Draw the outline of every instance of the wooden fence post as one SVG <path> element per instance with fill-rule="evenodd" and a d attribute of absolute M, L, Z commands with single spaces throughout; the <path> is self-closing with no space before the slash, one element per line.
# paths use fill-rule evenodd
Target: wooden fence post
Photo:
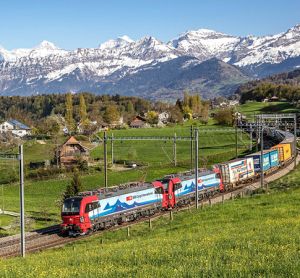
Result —
<path fill-rule="evenodd" d="M 170 220 L 173 221 L 173 212 L 174 211 L 170 210 Z"/>
<path fill-rule="evenodd" d="M 127 237 L 130 237 L 130 226 L 128 226 L 127 229 Z"/>
<path fill-rule="evenodd" d="M 152 228 L 152 222 L 150 217 L 149 219 L 149 230 L 153 229 Z"/>

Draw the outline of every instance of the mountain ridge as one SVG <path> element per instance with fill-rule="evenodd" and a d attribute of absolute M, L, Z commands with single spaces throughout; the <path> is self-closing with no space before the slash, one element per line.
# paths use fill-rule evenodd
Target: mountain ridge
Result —
<path fill-rule="evenodd" d="M 207 29 L 200 29 L 183 33 L 176 38 L 165 43 L 151 36 L 146 36 L 138 40 L 132 40 L 127 35 L 102 43 L 96 48 L 78 48 L 74 50 L 64 50 L 47 41 L 43 41 L 37 46 L 31 49 L 16 49 L 9 51 L 0 46 L 0 95 L 29 94 L 38 94 L 46 92 L 52 92 L 62 93 L 68 91 L 77 92 L 81 90 L 95 89 L 95 93 L 117 93 L 126 94 L 125 90 L 133 92 L 138 96 L 144 94 L 151 99 L 158 91 L 162 92 L 162 100 L 167 93 L 169 100 L 172 88 L 166 85 L 163 77 L 155 80 L 155 93 L 152 92 L 152 85 L 148 89 L 141 85 L 135 88 L 137 76 L 149 84 L 145 75 L 143 71 L 153 74 L 158 73 L 163 65 L 177 65 L 179 57 L 190 57 L 189 62 L 198 64 L 215 59 L 231 66 L 231 68 L 219 63 L 219 68 L 225 71 L 216 81 L 211 73 L 209 81 L 203 71 L 197 71 L 198 67 L 194 67 L 195 73 L 190 70 L 183 70 L 183 65 L 178 62 L 177 77 L 184 80 L 173 80 L 179 90 L 189 89 L 193 93 L 203 83 L 200 79 L 205 79 L 207 83 L 215 83 L 213 87 L 220 87 L 220 90 L 212 90 L 211 96 L 220 95 L 227 95 L 233 92 L 229 83 L 233 80 L 232 86 L 250 79 L 263 77 L 275 73 L 292 70 L 300 66 L 300 23 L 284 32 L 274 35 L 257 37 L 253 36 L 239 37 Z M 208 86 L 204 86 L 203 96 L 209 97 Z M 120 88 L 119 84 L 123 84 L 129 90 Z M 226 91 L 222 86 L 223 82 L 227 83 Z M 216 65 L 216 61 L 210 64 L 212 68 Z M 169 72 L 174 73 L 170 67 Z M 175 63 L 169 63 L 172 59 Z M 166 70 L 164 74 L 168 74 L 168 70 Z M 228 71 L 234 76 L 228 75 Z M 227 82 L 223 79 L 227 76 Z M 237 75 L 241 78 L 236 80 Z M 103 88 L 108 91 L 103 92 Z M 240 71 L 239 75 L 236 71 Z"/>

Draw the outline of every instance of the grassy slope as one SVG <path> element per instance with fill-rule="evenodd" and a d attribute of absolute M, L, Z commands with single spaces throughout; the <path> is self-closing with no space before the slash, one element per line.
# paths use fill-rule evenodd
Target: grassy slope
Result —
<path fill-rule="evenodd" d="M 255 112 L 256 114 L 261 113 L 293 113 L 298 112 L 299 114 L 299 109 L 295 108 L 295 106 L 294 106 L 288 102 L 273 102 L 269 103 L 259 102 L 248 102 L 238 107 L 238 110 L 249 118 L 253 119 Z"/>
<path fill-rule="evenodd" d="M 143 179 L 150 181 L 171 173 L 183 171 L 190 167 L 190 147 L 189 142 L 180 142 L 177 146 L 177 152 L 178 166 L 174 167 L 170 160 L 172 157 L 172 143 L 159 142 L 146 141 L 142 142 L 116 142 L 114 146 L 115 152 L 115 159 L 128 159 L 129 153 L 135 152 L 136 156 L 134 160 L 145 162 L 149 166 L 134 170 L 119 172 L 115 172 L 109 171 L 109 185 L 114 185 L 130 181 L 135 181 Z M 60 222 L 60 209 L 58 202 L 70 179 L 69 175 L 65 175 L 55 179 L 34 181 L 25 180 L 25 207 L 27 215 L 36 218 L 36 225 L 30 228 L 36 227 L 36 228 L 55 223 Z M 207 133 L 201 132 L 202 128 L 225 128 L 210 125 L 206 127 L 202 126 L 200 130 L 200 163 L 203 166 L 230 159 L 235 156 L 234 134 L 230 133 L 222 132 Z M 173 136 L 175 131 L 178 136 L 189 136 L 189 125 L 161 128 L 114 131 L 114 136 Z M 49 149 L 55 146 L 50 141 L 50 146 L 46 145 L 41 145 L 34 142 L 29 142 L 25 148 L 24 155 L 27 163 L 32 160 L 43 160 L 44 152 L 49 159 Z M 19 187 L 18 182 L 10 185 L 4 185 L 4 206 L 6 210 L 19 211 Z M 104 176 L 103 172 L 93 172 L 89 174 L 82 175 L 82 183 L 85 190 L 98 188 L 103 186 Z M 244 151 L 249 143 L 245 134 L 240 141 L 240 152 Z M 98 147 L 92 151 L 92 156 L 102 158 L 103 156 L 103 147 Z M 12 169 L 11 164 L 1 164 L 7 170 L 0 172 L 0 176 L 5 174 L 8 169 Z M 2 206 L 2 194 L 0 190 L 0 203 Z M 107 152 L 110 153 L 110 144 Z M 15 164 L 15 169 L 19 165 Z"/>
<path fill-rule="evenodd" d="M 6 226 L 10 224 L 13 219 L 15 219 L 14 217 L 6 215 L 0 215 L 0 226 Z"/>
<path fill-rule="evenodd" d="M 231 201 L 198 211 L 176 213 L 172 223 L 166 218 L 161 218 L 153 223 L 153 230 L 149 231 L 146 223 L 134 226 L 131 230 L 131 237 L 127 238 L 125 229 L 113 232 L 108 232 L 56 250 L 49 250 L 42 253 L 28 256 L 24 261 L 18 258 L 0 261 L 0 267 L 3 277 L 24 277 L 24 273 L 29 277 L 157 277 L 238 277 L 261 276 L 282 277 L 299 276 L 300 270 L 299 261 L 300 257 L 299 246 L 300 242 L 299 238 L 300 226 L 299 221 L 300 189 L 298 183 L 300 175 L 300 166 L 297 170 L 271 185 L 272 189 L 270 194 L 256 195 L 242 199 Z"/>

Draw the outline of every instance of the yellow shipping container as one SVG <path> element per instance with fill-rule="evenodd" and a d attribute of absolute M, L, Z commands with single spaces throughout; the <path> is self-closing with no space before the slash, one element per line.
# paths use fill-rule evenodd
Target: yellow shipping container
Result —
<path fill-rule="evenodd" d="M 282 163 L 283 162 L 291 158 L 291 145 L 288 143 L 282 143 L 284 144 L 279 144 L 271 148 L 273 149 L 277 149 L 279 153 L 279 159 Z"/>

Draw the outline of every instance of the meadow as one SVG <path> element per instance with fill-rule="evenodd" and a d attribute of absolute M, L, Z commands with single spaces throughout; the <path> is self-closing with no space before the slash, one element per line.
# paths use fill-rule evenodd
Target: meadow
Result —
<path fill-rule="evenodd" d="M 259 102 L 249 101 L 244 104 L 239 106 L 237 109 L 239 111 L 249 119 L 254 119 L 254 115 L 256 114 L 263 113 L 298 113 L 300 112 L 299 108 L 297 108 L 292 104 L 288 102 Z"/>
<path fill-rule="evenodd" d="M 110 168 L 108 172 L 108 185 L 116 185 L 130 181 L 152 181 L 167 174 L 181 172 L 190 169 L 190 141 L 177 141 L 177 167 L 174 166 L 173 157 L 173 141 L 115 141 L 114 146 L 114 160 L 132 160 L 144 166 L 133 169 L 120 171 L 115 167 Z M 25 179 L 25 208 L 27 216 L 35 220 L 28 229 L 39 228 L 60 222 L 60 202 L 64 191 L 71 178 L 72 173 L 61 173 L 52 178 L 38 179 Z M 216 163 L 235 158 L 235 133 L 232 129 L 215 125 L 211 122 L 208 126 L 199 125 L 200 132 L 199 139 L 199 161 L 200 167 L 209 167 Z M 18 163 L 11 161 L 1 161 L 0 185 L 1 179 L 6 179 L 6 183 L 2 182 L 3 191 L 0 191 L 0 204 L 6 210 L 19 211 L 19 187 L 18 182 L 7 183 L 7 176 L 12 172 L 17 175 Z M 84 191 L 102 187 L 104 183 L 103 162 L 103 144 L 91 150 L 91 156 L 95 161 L 94 166 L 85 172 L 81 173 L 81 179 Z M 174 136 L 174 132 L 178 136 L 190 136 L 190 124 L 161 128 L 135 129 L 109 131 L 109 136 L 113 133 L 114 137 L 129 136 Z M 33 141 L 26 142 L 24 146 L 25 174 L 29 172 L 28 165 L 30 161 L 41 161 L 45 159 L 50 159 L 56 144 L 50 140 L 43 144 Z M 240 156 L 248 150 L 249 141 L 248 135 L 238 132 L 238 152 Z M 108 160 L 111 167 L 111 150 L 109 142 L 108 147 Z"/>
<path fill-rule="evenodd" d="M 173 161 L 173 145 L 172 141 L 114 141 L 114 160 L 120 160 L 134 161 L 144 166 L 124 171 L 118 171 L 117 168 L 111 167 L 108 173 L 108 182 L 109 186 L 132 181 L 151 181 L 167 174 L 181 172 L 191 168 L 190 159 L 190 141 L 177 141 L 177 166 L 175 167 Z M 190 125 L 199 127 L 199 167 L 210 167 L 214 164 L 235 158 L 235 134 L 232 128 L 215 125 L 214 121 L 210 119 L 208 125 L 201 125 L 196 122 L 187 122 L 182 125 L 177 125 L 161 128 L 114 130 L 108 132 L 108 136 L 120 137 L 125 136 L 175 136 L 190 136 Z M 71 173 L 61 173 L 49 179 L 25 179 L 25 203 L 26 215 L 34 220 L 28 229 L 39 228 L 60 222 L 60 201 L 63 193 L 71 178 Z M 0 206 L 8 210 L 19 211 L 18 163 L 11 161 L 0 161 L 0 186 L 4 188 L 0 192 Z M 84 190 L 88 190 L 102 187 L 104 183 L 103 162 L 103 145 L 91 149 L 91 157 L 95 160 L 94 167 L 81 174 L 81 178 Z M 25 174 L 29 172 L 28 165 L 30 161 L 52 160 L 56 144 L 55 140 L 45 140 L 45 144 L 41 144 L 37 141 L 31 140 L 24 144 Z M 294 108 L 288 103 L 265 103 L 249 102 L 237 108 L 249 117 L 255 113 L 276 111 L 287 112 L 292 112 Z M 238 132 L 238 152 L 241 156 L 248 151 L 249 139 L 247 135 Z M 111 150 L 109 141 L 108 146 L 108 156 L 109 166 L 111 166 Z M 58 143 L 62 143 L 66 138 L 58 137 Z M 0 236 L 3 234 L 0 229 Z M 102 137 L 103 133 L 98 135 Z"/>
<path fill-rule="evenodd" d="M 125 229 L 114 231 L 108 231 L 63 247 L 29 255 L 25 259 L 15 258 L 0 261 L 1 277 L 175 277 L 298 277 L 300 273 L 299 261 L 300 257 L 299 245 L 300 219 L 299 209 L 300 201 L 300 190 L 298 182 L 300 175 L 300 165 L 295 171 L 271 184 L 268 194 L 256 193 L 241 199 L 237 199 L 202 209 L 175 213 L 174 220 L 170 221 L 166 216 L 153 221 L 153 230 L 149 230 L 146 222 L 131 227 L 129 238 Z"/>

